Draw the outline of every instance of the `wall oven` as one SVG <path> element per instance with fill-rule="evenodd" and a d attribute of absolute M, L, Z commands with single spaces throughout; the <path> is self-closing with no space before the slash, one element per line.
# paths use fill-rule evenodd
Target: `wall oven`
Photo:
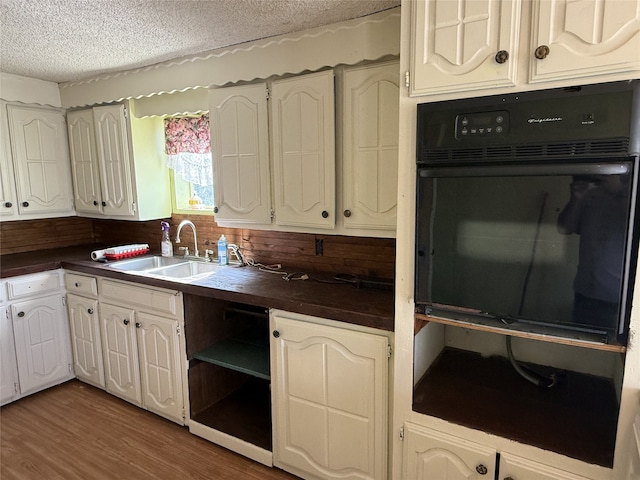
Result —
<path fill-rule="evenodd" d="M 640 80 L 422 104 L 417 108 L 417 188 L 415 290 L 416 312 L 465 324 L 469 323 L 604 343 L 626 343 L 630 302 L 637 257 L 637 225 L 636 218 L 640 125 Z"/>

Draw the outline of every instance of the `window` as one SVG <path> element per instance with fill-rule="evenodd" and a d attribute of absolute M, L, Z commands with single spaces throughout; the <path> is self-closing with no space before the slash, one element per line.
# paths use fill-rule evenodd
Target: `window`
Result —
<path fill-rule="evenodd" d="M 210 145 L 209 114 L 194 116 L 180 116 L 168 117 L 164 119 L 165 138 L 165 152 L 167 156 L 167 167 L 171 169 L 174 202 L 173 211 L 199 211 L 203 213 L 212 213 L 213 207 L 213 187 L 212 164 Z"/>

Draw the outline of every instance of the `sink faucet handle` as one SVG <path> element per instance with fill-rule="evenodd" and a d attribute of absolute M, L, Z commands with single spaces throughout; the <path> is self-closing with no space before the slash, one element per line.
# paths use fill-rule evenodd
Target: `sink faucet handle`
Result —
<path fill-rule="evenodd" d="M 179 249 L 178 249 L 182 255 L 183 256 L 187 256 L 189 255 L 189 251 L 188 247 L 179 247 Z"/>
<path fill-rule="evenodd" d="M 210 261 L 214 253 L 214 251 L 209 249 L 205 249 L 205 260 Z"/>
<path fill-rule="evenodd" d="M 245 263 L 242 253 L 240 252 L 240 248 L 238 245 L 234 244 L 228 244 L 228 248 L 231 252 L 236 258 L 239 261 L 244 265 Z"/>

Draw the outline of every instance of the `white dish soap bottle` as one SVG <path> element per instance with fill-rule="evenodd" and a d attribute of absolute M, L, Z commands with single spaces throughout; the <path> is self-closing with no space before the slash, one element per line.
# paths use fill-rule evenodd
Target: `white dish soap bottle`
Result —
<path fill-rule="evenodd" d="M 164 257 L 169 257 L 173 256 L 173 246 L 169 236 L 169 226 L 168 222 L 162 221 L 161 224 L 162 231 L 161 250 L 161 255 Z"/>
<path fill-rule="evenodd" d="M 218 264 L 223 265 L 228 265 L 228 256 L 227 241 L 223 233 L 219 239 L 217 243 L 218 253 Z"/>

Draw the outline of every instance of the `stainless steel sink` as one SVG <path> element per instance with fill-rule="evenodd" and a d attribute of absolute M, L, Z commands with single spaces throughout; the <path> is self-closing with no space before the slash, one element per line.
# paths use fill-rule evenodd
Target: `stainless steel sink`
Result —
<path fill-rule="evenodd" d="M 158 276 L 182 279 L 185 278 L 198 276 L 215 272 L 220 267 L 216 264 L 199 262 L 197 261 L 188 261 L 183 263 L 156 269 L 148 272 L 149 273 Z"/>
<path fill-rule="evenodd" d="M 187 282 L 205 277 L 213 273 L 221 267 L 214 263 L 178 257 L 146 256 L 144 257 L 136 258 L 117 261 L 109 264 L 110 268 L 132 274 L 156 278 L 168 279 L 183 282 Z"/>
<path fill-rule="evenodd" d="M 141 271 L 159 268 L 179 264 L 183 264 L 187 262 L 187 260 L 176 257 L 148 256 L 135 258 L 117 261 L 109 264 L 110 267 L 118 270 L 129 271 Z"/>

